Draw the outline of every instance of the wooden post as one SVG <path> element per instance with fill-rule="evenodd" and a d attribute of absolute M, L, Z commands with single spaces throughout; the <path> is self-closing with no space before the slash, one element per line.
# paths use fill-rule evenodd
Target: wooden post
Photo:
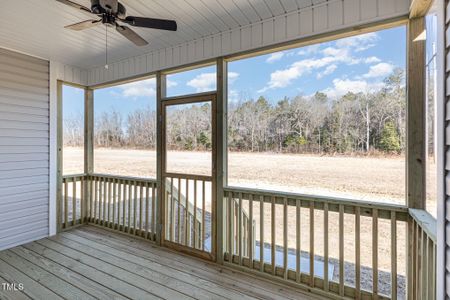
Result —
<path fill-rule="evenodd" d="M 62 230 L 62 186 L 63 164 L 63 154 L 62 150 L 63 136 L 63 106 L 62 108 L 63 103 L 62 99 L 63 89 L 63 84 L 60 80 L 57 83 L 57 174 L 57 179 L 56 184 L 57 184 L 56 207 L 56 211 L 57 215 L 56 218 L 57 222 L 56 231 L 59 232 Z"/>
<path fill-rule="evenodd" d="M 162 104 L 162 100 L 166 95 L 166 75 L 159 71 L 156 76 L 157 84 L 157 103 L 156 107 L 157 113 L 157 148 L 157 193 L 156 212 L 157 210 L 156 219 L 157 228 L 156 231 L 156 242 L 161 245 L 165 236 L 164 220 L 163 215 L 164 217 L 164 189 L 165 191 L 164 179 L 162 175 L 164 166 L 165 164 L 163 152 L 163 131 Z"/>
<path fill-rule="evenodd" d="M 226 236 L 224 222 L 224 214 L 225 210 L 224 206 L 223 187 L 227 185 L 227 121 L 227 62 L 222 58 L 217 59 L 217 88 L 216 123 L 216 159 L 213 168 L 215 168 L 216 184 L 216 200 L 217 206 L 216 222 L 217 226 L 216 243 L 216 259 L 218 263 L 223 263 L 224 241 L 224 237 Z"/>
<path fill-rule="evenodd" d="M 407 71 L 407 137 L 406 160 L 406 187 L 407 197 L 406 199 L 408 208 L 425 209 L 426 192 L 425 189 L 425 171 L 426 163 L 425 159 L 426 147 L 426 122 L 425 95 L 426 91 L 425 66 L 425 39 L 419 36 L 425 31 L 425 21 L 423 17 L 410 19 L 408 26 L 408 48 Z M 414 231 L 414 227 L 411 219 L 408 220 L 407 239 L 407 257 L 408 257 L 407 270 L 408 278 L 407 283 L 407 298 L 412 297 L 414 292 L 412 288 L 414 283 Z"/>
<path fill-rule="evenodd" d="M 91 186 L 89 183 L 89 177 L 93 172 L 93 165 L 94 161 L 93 154 L 93 126 L 94 122 L 93 111 L 93 97 L 94 91 L 89 88 L 85 88 L 84 111 L 84 173 L 87 175 L 88 179 L 83 182 L 84 185 L 83 190 L 85 194 L 83 198 L 86 203 L 92 191 L 91 190 Z M 85 220 L 80 220 L 83 222 L 87 222 L 88 209 L 87 205 L 84 205 L 84 212 L 81 214 L 85 216 Z"/>
<path fill-rule="evenodd" d="M 426 164 L 425 157 L 426 144 L 425 129 L 425 87 L 426 83 L 425 74 L 425 40 L 419 37 L 425 31 L 425 22 L 423 17 L 410 20 L 408 28 L 408 44 L 407 89 L 407 147 L 406 152 L 407 162 L 407 204 L 409 208 L 425 209 L 425 168 Z"/>

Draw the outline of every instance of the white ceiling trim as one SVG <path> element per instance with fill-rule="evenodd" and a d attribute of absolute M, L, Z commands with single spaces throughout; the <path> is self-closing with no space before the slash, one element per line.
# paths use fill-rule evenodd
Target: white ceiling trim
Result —
<path fill-rule="evenodd" d="M 287 42 L 325 33 L 408 15 L 411 0 L 309 0 L 309 6 L 303 6 L 295 11 L 257 21 L 247 25 L 217 33 L 174 46 L 157 50 L 141 55 L 131 57 L 109 64 L 108 70 L 101 66 L 89 69 L 88 76 L 89 85 L 95 85 L 134 77 L 170 68 L 203 61 L 217 57 L 224 56 Z M 262 0 L 248 0 L 262 5 Z M 296 2 L 305 2 L 304 0 L 300 0 Z"/>

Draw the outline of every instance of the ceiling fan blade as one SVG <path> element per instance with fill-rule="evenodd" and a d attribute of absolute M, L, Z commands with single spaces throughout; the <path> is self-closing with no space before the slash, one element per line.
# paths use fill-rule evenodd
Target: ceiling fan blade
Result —
<path fill-rule="evenodd" d="M 177 25 L 176 21 L 170 20 L 159 19 L 149 18 L 138 17 L 130 16 L 125 17 L 127 18 L 120 20 L 132 26 L 149 28 L 167 30 L 172 31 L 176 31 L 177 29 Z"/>
<path fill-rule="evenodd" d="M 77 3 L 73 2 L 69 0 L 55 0 L 61 3 L 69 6 L 74 8 L 85 12 L 92 13 L 90 9 L 84 6 Z"/>
<path fill-rule="evenodd" d="M 139 46 L 144 46 L 148 44 L 149 43 L 131 29 L 130 28 L 125 26 L 117 25 L 116 28 L 117 31 L 125 37 L 136 45 Z"/>
<path fill-rule="evenodd" d="M 65 28 L 73 30 L 78 31 L 90 28 L 100 24 L 102 24 L 101 20 L 87 20 L 81 22 L 65 26 Z"/>

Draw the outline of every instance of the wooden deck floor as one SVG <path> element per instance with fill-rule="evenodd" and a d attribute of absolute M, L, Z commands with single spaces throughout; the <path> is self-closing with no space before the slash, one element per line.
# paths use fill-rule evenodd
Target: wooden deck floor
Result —
<path fill-rule="evenodd" d="M 292 288 L 283 286 L 261 279 L 159 247 L 149 242 L 117 233 L 93 226 L 83 226 L 50 238 L 41 240 L 0 252 L 0 295 L 0 299 L 122 299 L 128 298 L 137 299 L 301 299 L 319 299 Z M 24 291 L 4 291 L 1 283 L 23 283 Z"/>

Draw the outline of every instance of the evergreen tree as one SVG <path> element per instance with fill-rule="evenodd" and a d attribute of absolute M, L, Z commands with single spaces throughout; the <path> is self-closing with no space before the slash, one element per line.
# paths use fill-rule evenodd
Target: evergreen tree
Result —
<path fill-rule="evenodd" d="M 385 151 L 388 152 L 400 152 L 401 148 L 400 143 L 400 139 L 394 124 L 393 122 L 389 122 L 385 123 L 384 127 L 381 133 L 380 144 L 380 148 Z"/>

